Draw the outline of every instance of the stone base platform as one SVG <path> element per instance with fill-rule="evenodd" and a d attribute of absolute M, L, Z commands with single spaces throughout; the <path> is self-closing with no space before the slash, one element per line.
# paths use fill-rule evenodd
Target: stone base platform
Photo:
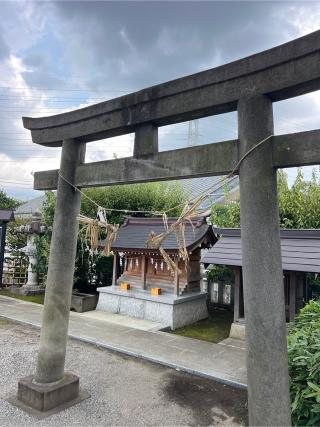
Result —
<path fill-rule="evenodd" d="M 232 338 L 241 340 L 245 341 L 245 324 L 244 319 L 243 321 L 233 322 L 231 326 L 229 337 Z"/>
<path fill-rule="evenodd" d="M 10 292 L 19 295 L 37 295 L 44 294 L 45 292 L 45 287 L 41 286 L 22 285 L 21 287 L 13 285 L 9 287 Z"/>
<path fill-rule="evenodd" d="M 43 384 L 36 383 L 33 375 L 20 379 L 18 385 L 18 395 L 7 398 L 7 401 L 39 419 L 49 416 L 75 404 L 91 396 L 87 393 L 80 393 L 79 388 L 79 377 L 71 373 L 65 373 L 64 379 L 55 383 Z"/>
<path fill-rule="evenodd" d="M 207 295 L 205 292 L 192 293 L 188 295 L 178 296 L 171 294 L 167 294 L 155 296 L 150 295 L 150 291 L 136 290 L 123 291 L 117 286 L 106 287 L 98 288 L 99 294 L 99 301 L 96 309 L 113 313 L 117 313 L 148 320 L 160 323 L 172 329 L 176 329 L 193 323 L 208 317 L 207 304 L 206 305 Z"/>

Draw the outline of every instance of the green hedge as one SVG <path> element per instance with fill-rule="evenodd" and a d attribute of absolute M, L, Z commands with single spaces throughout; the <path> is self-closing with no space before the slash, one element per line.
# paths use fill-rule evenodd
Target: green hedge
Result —
<path fill-rule="evenodd" d="M 295 321 L 290 327 L 288 338 L 289 371 L 290 377 L 290 391 L 292 407 L 292 421 L 295 426 L 304 426 L 308 425 L 313 426 L 320 425 L 320 301 L 310 301 L 300 312 Z"/>

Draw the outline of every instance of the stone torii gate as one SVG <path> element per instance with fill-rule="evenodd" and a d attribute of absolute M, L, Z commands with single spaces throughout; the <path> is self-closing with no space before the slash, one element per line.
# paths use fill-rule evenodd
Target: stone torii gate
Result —
<path fill-rule="evenodd" d="M 260 141 L 274 134 L 272 103 L 320 89 L 320 30 L 299 39 L 260 53 L 213 69 L 141 90 L 137 92 L 78 110 L 44 118 L 23 118 L 24 127 L 31 130 L 33 142 L 50 147 L 62 146 L 60 177 L 57 170 L 35 173 L 34 188 L 39 190 L 58 189 L 40 344 L 36 374 L 19 381 L 18 400 L 43 412 L 73 402 L 79 397 L 79 377 L 64 372 L 65 356 L 78 227 L 77 217 L 80 207 L 80 195 L 69 183 L 79 187 L 102 186 L 226 174 L 234 169 L 242 156 Z M 236 171 L 240 177 L 241 218 L 247 351 L 249 418 L 251 425 L 286 426 L 291 424 L 289 396 L 286 331 L 279 230 L 276 173 L 277 168 L 320 164 L 320 129 L 313 131 L 273 136 L 253 150 L 242 162 Z M 238 110 L 238 139 L 213 144 L 163 152 L 158 152 L 158 127 Z M 135 131 L 134 157 L 84 164 L 86 142 L 127 134 Z"/>

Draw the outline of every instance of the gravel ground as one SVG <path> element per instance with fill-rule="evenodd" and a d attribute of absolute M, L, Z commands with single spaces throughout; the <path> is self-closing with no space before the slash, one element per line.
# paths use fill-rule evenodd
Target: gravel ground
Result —
<path fill-rule="evenodd" d="M 235 426 L 247 423 L 246 392 L 208 380 L 123 355 L 73 340 L 69 340 L 67 354 L 66 369 L 80 375 L 80 384 L 82 389 L 90 392 L 92 397 L 64 411 L 40 421 L 35 420 L 5 401 L 5 397 L 16 393 L 18 379 L 33 372 L 38 347 L 39 331 L 32 328 L 4 320 L 0 318 L 1 367 L 0 390 L 0 426 L 23 426 L 27 425 L 46 426 L 104 426 L 108 425 L 127 426 L 137 425 L 160 426 L 170 425 L 181 426 L 212 425 Z"/>

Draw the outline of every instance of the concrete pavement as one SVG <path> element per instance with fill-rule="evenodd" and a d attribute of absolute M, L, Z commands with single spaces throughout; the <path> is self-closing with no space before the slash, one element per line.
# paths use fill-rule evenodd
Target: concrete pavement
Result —
<path fill-rule="evenodd" d="M 153 322 L 118 315 L 95 311 L 86 313 L 70 312 L 69 337 L 129 355 L 164 365 L 172 368 L 240 387 L 246 387 L 245 349 L 243 345 L 236 340 L 229 339 L 217 344 L 183 337 L 164 332 L 158 330 L 161 325 Z M 7 297 L 0 296 L 0 316 L 25 324 L 40 328 L 43 306 Z"/>

